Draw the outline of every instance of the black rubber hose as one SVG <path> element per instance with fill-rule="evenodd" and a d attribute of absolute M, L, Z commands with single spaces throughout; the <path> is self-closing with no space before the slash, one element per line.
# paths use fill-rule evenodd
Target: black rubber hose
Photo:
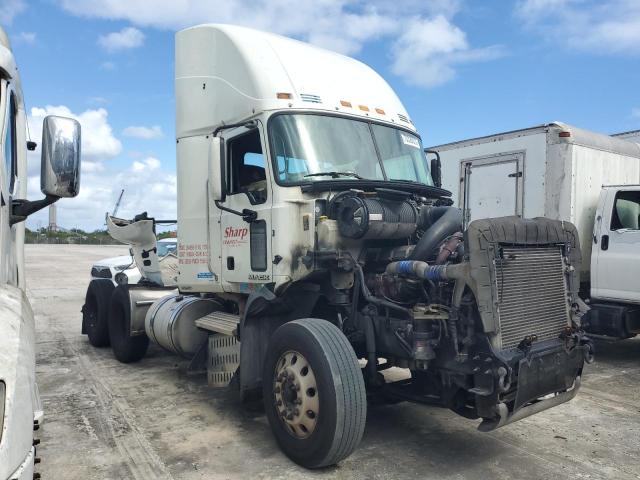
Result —
<path fill-rule="evenodd" d="M 408 259 L 415 260 L 427 261 L 433 254 L 434 249 L 447 237 L 461 230 L 463 217 L 460 209 L 453 207 L 432 207 L 430 208 L 423 208 L 420 213 L 419 223 L 419 227 L 425 231 Z"/>

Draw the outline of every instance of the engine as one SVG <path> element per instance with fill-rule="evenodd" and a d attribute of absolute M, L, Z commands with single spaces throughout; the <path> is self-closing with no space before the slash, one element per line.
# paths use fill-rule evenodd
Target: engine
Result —
<path fill-rule="evenodd" d="M 327 302 L 338 309 L 343 328 L 362 357 L 367 358 L 367 380 L 372 384 L 383 383 L 381 371 L 391 366 L 406 368 L 411 372 L 411 380 L 395 386 L 397 395 L 406 399 L 439 402 L 466 416 L 485 418 L 484 429 L 494 428 L 512 418 L 515 412 L 549 393 L 570 390 L 581 371 L 584 359 L 591 359 L 591 346 L 580 328 L 581 303 L 577 295 L 580 251 L 575 227 L 567 222 L 509 217 L 473 221 L 464 232 L 461 210 L 407 192 L 385 189 L 377 189 L 373 192 L 343 191 L 328 200 L 318 221 L 316 259 L 318 266 L 331 272 L 331 292 L 327 293 Z M 541 359 L 537 367 L 520 365 L 522 361 L 537 354 Z M 558 371 L 543 382 L 545 368 Z M 352 273 L 353 282 L 344 281 Z M 549 358 L 549 349 L 557 352 Z"/>

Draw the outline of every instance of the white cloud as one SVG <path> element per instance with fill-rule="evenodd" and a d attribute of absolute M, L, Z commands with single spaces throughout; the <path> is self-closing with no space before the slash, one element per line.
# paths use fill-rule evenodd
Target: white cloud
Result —
<path fill-rule="evenodd" d="M 108 121 L 108 112 L 105 108 L 92 109 L 76 114 L 65 106 L 33 107 L 28 119 L 31 137 L 39 143 L 42 130 L 42 119 L 49 114 L 62 115 L 78 119 L 82 127 L 82 168 L 80 194 L 74 199 L 63 199 L 58 202 L 58 224 L 65 228 L 77 227 L 90 231 L 103 227 L 105 212 L 112 210 L 121 189 L 125 189 L 121 207 L 118 214 L 128 219 L 145 210 L 159 218 L 176 218 L 176 177 L 174 173 L 164 170 L 160 161 L 152 156 L 142 157 L 127 161 L 125 168 L 120 168 L 113 161 L 123 162 L 121 142 L 113 135 L 113 130 Z M 37 152 L 30 152 L 30 164 L 28 184 L 28 195 L 30 199 L 41 198 L 40 188 L 39 167 L 40 145 Z M 26 221 L 30 229 L 47 225 L 47 209 L 35 214 Z"/>
<path fill-rule="evenodd" d="M 100 36 L 97 43 L 109 52 L 113 52 L 140 47 L 144 44 L 145 35 L 139 29 L 132 27 L 126 27 L 119 31 Z"/>
<path fill-rule="evenodd" d="M 244 25 L 293 37 L 346 54 L 357 54 L 366 44 L 382 39 L 396 43 L 391 52 L 395 72 L 414 84 L 428 87 L 443 83 L 455 75 L 455 66 L 465 62 L 491 59 L 497 57 L 499 48 L 475 49 L 470 46 L 464 33 L 451 22 L 460 9 L 462 0 L 404 0 L 400 3 L 386 0 L 324 0 L 314 2 L 294 0 L 228 0 L 221 2 L 190 0 L 173 1 L 158 0 L 58 0 L 61 6 L 74 15 L 128 21 L 135 25 L 175 30 L 201 23 L 212 22 Z M 439 49 L 427 57 L 421 52 L 413 51 L 420 59 L 417 68 L 420 74 L 409 68 L 410 59 L 402 47 L 413 48 L 419 45 Z M 419 29 L 426 26 L 437 33 L 445 33 L 453 45 L 445 45 L 443 40 L 436 38 L 421 38 Z M 417 75 L 426 74 L 430 80 L 418 80 Z M 427 63 L 433 60 L 438 64 L 433 68 Z"/>
<path fill-rule="evenodd" d="M 109 169 L 97 171 L 83 171 L 79 196 L 75 198 L 58 200 L 57 217 L 58 225 L 67 229 L 77 227 L 87 231 L 91 231 L 104 228 L 104 216 L 107 211 L 112 211 L 121 189 L 125 190 L 118 213 L 118 217 L 131 218 L 144 211 L 157 218 L 176 218 L 176 201 L 177 191 L 175 174 L 157 168 L 136 170 L 133 165 L 119 172 Z M 30 228 L 47 225 L 47 209 L 30 216 L 26 224 Z M 28 189 L 30 198 L 40 198 L 39 186 L 39 176 L 29 177 Z"/>
<path fill-rule="evenodd" d="M 640 107 L 634 107 L 633 109 L 632 107 L 631 116 L 633 118 L 640 118 Z"/>
<path fill-rule="evenodd" d="M 123 135 L 129 137 L 148 140 L 162 137 L 163 133 L 161 127 L 156 125 L 156 126 L 147 127 L 145 126 L 129 126 L 123 130 Z"/>
<path fill-rule="evenodd" d="M 103 70 L 110 71 L 112 71 L 116 69 L 116 64 L 113 62 L 109 61 L 105 61 L 100 64 L 100 68 Z"/>
<path fill-rule="evenodd" d="M 521 0 L 516 6 L 515 15 L 530 29 L 558 44 L 576 50 L 600 54 L 640 55 L 640 2 L 636 0 Z"/>
<path fill-rule="evenodd" d="M 0 0 L 0 24 L 10 25 L 15 17 L 19 14 L 23 12 L 27 7 L 26 3 L 22 0 Z"/>
<path fill-rule="evenodd" d="M 137 161 L 137 160 L 132 163 L 131 170 L 134 172 L 138 173 L 140 172 L 157 170 L 161 165 L 160 161 L 154 157 L 148 157 L 141 161 Z"/>
<path fill-rule="evenodd" d="M 421 18 L 413 18 L 393 45 L 393 56 L 392 71 L 406 79 L 408 83 L 425 87 L 431 87 L 446 83 L 456 75 L 455 66 L 463 63 L 492 60 L 504 54 L 503 49 L 498 46 L 494 46 L 478 49 L 472 49 L 469 45 L 465 34 L 461 29 L 454 25 L 442 14 L 429 19 Z"/>
<path fill-rule="evenodd" d="M 37 36 L 35 32 L 21 32 L 12 37 L 12 41 L 17 44 L 28 44 L 30 45 L 35 44 Z"/>

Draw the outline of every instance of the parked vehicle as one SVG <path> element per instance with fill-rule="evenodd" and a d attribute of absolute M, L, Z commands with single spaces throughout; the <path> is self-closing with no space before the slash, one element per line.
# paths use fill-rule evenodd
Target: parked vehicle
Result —
<path fill-rule="evenodd" d="M 100 296 L 96 328 L 106 334 L 118 361 L 129 362 L 142 359 L 150 341 L 207 366 L 210 385 L 224 386 L 233 378 L 243 400 L 262 398 L 270 426 L 282 450 L 296 462 L 311 469 L 337 463 L 356 449 L 364 431 L 368 395 L 442 406 L 468 418 L 481 419 L 480 430 L 488 431 L 572 399 L 577 393 L 585 359 L 591 360 L 591 345 L 579 327 L 578 278 L 580 251 L 574 225 L 547 219 L 523 220 L 515 216 L 472 221 L 463 233 L 461 210 L 450 206 L 450 193 L 434 184 L 416 129 L 393 90 L 375 71 L 356 60 L 282 37 L 234 26 L 201 25 L 176 34 L 176 97 L 179 273 L 177 290 L 162 283 L 154 250 L 153 220 L 141 215 L 132 220 L 107 218 L 111 236 L 130 245 L 147 286 L 118 285 L 110 296 L 101 291 L 104 280 L 93 280 L 88 288 Z M 388 367 L 407 368 L 408 378 L 396 382 L 383 376 Z M 357 359 L 367 359 L 363 370 Z"/>
<path fill-rule="evenodd" d="M 119 284 L 136 284 L 141 278 L 140 272 L 136 265 L 132 254 L 120 256 L 112 257 L 99 260 L 91 267 L 91 280 L 98 279 L 110 279 L 115 287 Z M 168 255 L 177 255 L 177 240 L 174 238 L 165 238 L 157 241 L 157 254 L 160 259 Z"/>
<path fill-rule="evenodd" d="M 636 143 L 640 143 L 640 130 L 632 130 L 634 131 L 630 131 L 613 134 L 611 136 L 616 138 L 634 142 Z"/>
<path fill-rule="evenodd" d="M 35 326 L 33 313 L 26 295 L 24 252 L 24 220 L 33 213 L 53 203 L 62 197 L 72 197 L 78 194 L 80 177 L 80 126 L 76 120 L 50 115 L 43 120 L 41 190 L 46 198 L 39 200 L 27 200 L 27 149 L 33 149 L 37 146 L 27 138 L 25 107 L 20 78 L 9 40 L 5 32 L 0 27 L 0 155 L 0 252 L 0 479 L 22 480 L 38 478 L 34 472 L 37 442 L 33 434 L 42 424 L 43 414 L 35 378 Z"/>
<path fill-rule="evenodd" d="M 439 154 L 442 164 L 443 185 L 454 193 L 452 198 L 464 209 L 466 223 L 493 213 L 503 215 L 517 215 L 524 218 L 543 217 L 572 222 L 577 228 L 583 257 L 581 267 L 581 296 L 588 301 L 591 309 L 583 319 L 583 326 L 590 333 L 626 338 L 640 333 L 640 174 L 640 145 L 623 139 L 591 132 L 560 123 L 547 125 L 457 142 L 429 148 Z"/>

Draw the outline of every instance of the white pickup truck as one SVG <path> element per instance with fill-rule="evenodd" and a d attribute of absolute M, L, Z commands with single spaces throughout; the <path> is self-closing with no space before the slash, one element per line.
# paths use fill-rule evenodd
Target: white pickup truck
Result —
<path fill-rule="evenodd" d="M 43 416 L 35 378 L 35 321 L 26 293 L 24 254 L 24 220 L 31 214 L 51 204 L 62 197 L 72 197 L 78 194 L 80 177 L 80 124 L 73 119 L 51 116 L 44 119 L 41 149 L 42 155 L 41 190 L 46 198 L 32 201 L 26 199 L 27 187 L 27 149 L 35 149 L 36 143 L 27 140 L 26 114 L 18 71 L 8 38 L 0 27 L 0 292 L 0 480 L 23 480 L 39 478 L 39 473 L 34 473 L 37 440 L 33 434 L 40 426 Z"/>
<path fill-rule="evenodd" d="M 525 218 L 544 217 L 572 222 L 577 228 L 582 252 L 581 295 L 592 308 L 582 320 L 583 327 L 590 333 L 622 338 L 632 337 L 640 333 L 640 211 L 640 144 L 556 122 L 550 124 L 432 147 L 428 151 L 437 152 L 441 161 L 443 187 L 453 192 L 452 199 L 464 209 L 466 222 L 488 216 L 517 215 Z"/>
<path fill-rule="evenodd" d="M 102 259 L 93 264 L 91 270 L 91 280 L 104 279 L 108 279 L 112 281 L 115 287 L 119 284 L 136 284 L 141 278 L 141 274 L 134 261 L 132 254 Z M 160 260 L 168 255 L 177 256 L 177 239 L 173 238 L 165 238 L 157 240 L 157 254 Z"/>

